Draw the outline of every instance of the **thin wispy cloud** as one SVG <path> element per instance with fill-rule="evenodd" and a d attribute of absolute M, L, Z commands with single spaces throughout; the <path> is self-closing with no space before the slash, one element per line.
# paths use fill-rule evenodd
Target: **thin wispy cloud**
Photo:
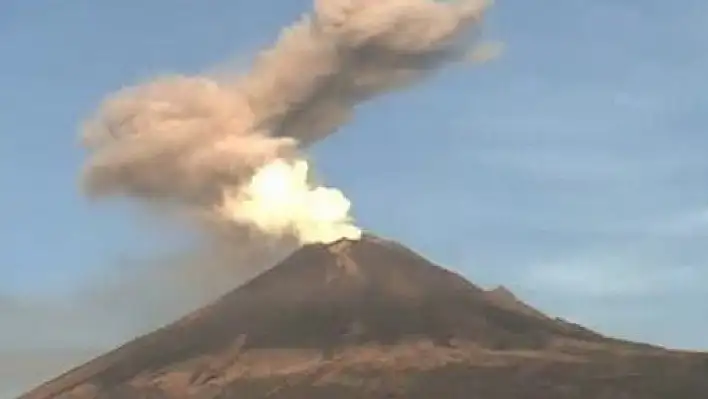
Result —
<path fill-rule="evenodd" d="M 705 208 L 684 212 L 677 215 L 667 220 L 661 220 L 649 227 L 648 230 L 657 232 L 660 234 L 690 238 L 695 238 L 708 239 L 708 205 Z"/>
<path fill-rule="evenodd" d="M 547 295 L 583 297 L 587 299 L 650 297 L 657 295 L 684 293 L 688 290 L 700 289 L 700 281 L 708 276 L 696 265 L 661 265 L 653 264 L 651 257 L 634 254 L 611 253 L 607 254 L 590 253 L 585 256 L 581 254 L 565 259 L 560 259 L 551 263 L 530 265 L 528 272 L 517 284 L 531 290 L 542 292 Z"/>

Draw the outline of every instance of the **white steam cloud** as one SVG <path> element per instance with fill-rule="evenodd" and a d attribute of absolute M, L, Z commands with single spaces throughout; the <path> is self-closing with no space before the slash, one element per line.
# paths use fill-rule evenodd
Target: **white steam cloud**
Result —
<path fill-rule="evenodd" d="M 291 237 L 300 243 L 329 242 L 345 237 L 357 239 L 360 233 L 349 216 L 350 203 L 340 191 L 313 185 L 308 177 L 308 165 L 301 151 L 314 142 L 327 136 L 349 120 L 356 105 L 372 97 L 414 84 L 447 64 L 483 59 L 491 54 L 488 47 L 472 47 L 486 2 L 479 0 L 436 2 L 432 0 L 315 0 L 314 11 L 283 31 L 276 43 L 257 57 L 249 73 L 220 80 L 203 76 L 169 76 L 121 91 L 109 97 L 85 127 L 83 139 L 91 153 L 85 169 L 83 184 L 88 194 L 97 197 L 116 195 L 133 197 L 152 203 L 175 205 L 228 229 L 248 229 L 268 237 Z"/>
<path fill-rule="evenodd" d="M 349 216 L 350 202 L 339 190 L 322 187 L 312 187 L 308 181 L 308 164 L 301 159 L 290 163 L 277 159 L 258 170 L 249 183 L 233 192 L 226 192 L 222 206 L 222 211 L 225 219 L 255 225 L 259 230 L 282 235 L 290 234 L 299 238 L 301 243 L 329 243 L 344 238 L 355 240 L 360 238 L 361 230 L 352 224 Z"/>

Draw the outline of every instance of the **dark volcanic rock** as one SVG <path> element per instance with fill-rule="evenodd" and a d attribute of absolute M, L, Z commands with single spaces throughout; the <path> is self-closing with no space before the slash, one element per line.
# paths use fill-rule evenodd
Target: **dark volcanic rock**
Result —
<path fill-rule="evenodd" d="M 548 316 L 518 299 L 509 289 L 503 286 L 500 286 L 487 292 L 488 297 L 498 305 L 507 309 L 543 319 L 547 319 Z"/>
<path fill-rule="evenodd" d="M 304 247 L 278 265 L 205 308 L 151 334 L 141 337 L 60 377 L 23 396 L 27 399 L 60 398 L 387 398 L 454 398 L 461 397 L 510 398 L 703 398 L 708 389 L 708 361 L 704 355 L 682 353 L 609 339 L 582 327 L 547 316 L 518 300 L 506 289 L 485 291 L 457 275 L 435 265 L 398 244 L 366 235 L 362 240 Z"/>

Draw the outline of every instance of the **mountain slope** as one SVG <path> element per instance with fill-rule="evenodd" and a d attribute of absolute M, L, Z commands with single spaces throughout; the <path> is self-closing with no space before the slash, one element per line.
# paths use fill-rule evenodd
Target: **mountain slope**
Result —
<path fill-rule="evenodd" d="M 578 326 L 548 317 L 517 300 L 509 291 L 487 292 L 453 273 L 435 265 L 401 245 L 366 235 L 362 240 L 304 247 L 266 272 L 207 307 L 153 333 L 137 339 L 42 386 L 22 397 L 29 399 L 64 397 L 73 398 L 206 397 L 278 397 L 283 398 L 358 397 L 383 394 L 404 397 L 453 397 L 467 393 L 487 393 L 487 398 L 521 398 L 505 381 L 519 381 L 528 386 L 535 377 L 545 380 L 537 389 L 547 397 L 595 397 L 599 396 L 551 396 L 599 384 L 624 390 L 630 394 L 662 381 L 670 384 L 666 392 L 693 399 L 690 389 L 708 389 L 708 361 L 703 357 L 613 340 Z M 648 391 L 639 396 L 623 396 L 642 398 L 659 397 Z M 662 376 L 669 370 L 676 374 L 671 381 Z"/>

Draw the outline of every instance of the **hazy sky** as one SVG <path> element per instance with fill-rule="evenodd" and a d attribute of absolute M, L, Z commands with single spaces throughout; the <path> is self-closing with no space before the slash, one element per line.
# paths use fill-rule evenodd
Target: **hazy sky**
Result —
<path fill-rule="evenodd" d="M 703 0 L 556 0 L 508 1 L 498 1 L 487 22 L 488 37 L 506 42 L 506 52 L 500 59 L 482 67 L 451 70 L 417 89 L 389 96 L 361 108 L 356 121 L 315 149 L 316 167 L 329 183 L 343 189 L 353 201 L 356 217 L 365 228 L 398 240 L 485 287 L 503 283 L 538 308 L 612 335 L 682 348 L 708 349 L 708 244 L 708 112 L 706 73 L 708 66 L 708 4 Z M 8 397 L 121 342 L 172 319 L 237 283 L 238 272 L 204 270 L 224 274 L 216 288 L 190 268 L 167 261 L 153 262 L 156 252 L 168 254 L 178 238 L 168 236 L 145 215 L 133 212 L 123 204 L 93 205 L 81 198 L 76 182 L 83 155 L 76 139 L 79 124 L 108 92 L 165 73 L 242 68 L 257 49 L 272 42 L 278 31 L 310 6 L 307 0 L 253 2 L 244 0 L 176 1 L 0 0 L 0 329 L 0 398 Z"/>

